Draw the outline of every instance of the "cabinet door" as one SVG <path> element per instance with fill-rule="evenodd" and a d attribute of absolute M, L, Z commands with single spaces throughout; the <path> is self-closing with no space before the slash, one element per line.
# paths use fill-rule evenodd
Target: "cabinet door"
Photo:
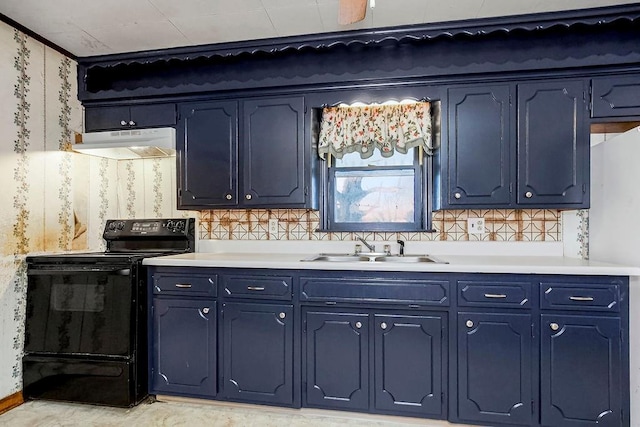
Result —
<path fill-rule="evenodd" d="M 632 75 L 633 76 L 607 77 L 594 78 L 592 81 L 592 117 L 611 117 L 636 116 L 640 115 L 640 76 Z"/>
<path fill-rule="evenodd" d="M 287 97 L 244 101 L 243 106 L 243 148 L 242 152 L 243 184 L 243 203 L 248 206 L 259 205 L 301 205 L 305 203 L 305 185 L 304 112 L 304 97 Z"/>
<path fill-rule="evenodd" d="M 133 127 L 142 128 L 165 126 L 173 127 L 176 123 L 176 103 L 159 103 L 161 104 L 139 105 L 132 105 L 130 108 L 130 121 L 129 125 Z"/>
<path fill-rule="evenodd" d="M 375 408 L 379 410 L 415 414 L 433 417 L 441 416 L 443 412 L 443 373 L 444 369 L 443 320 L 441 316 L 405 316 L 375 315 L 374 334 L 375 357 L 374 361 L 375 395 Z"/>
<path fill-rule="evenodd" d="M 510 105 L 511 86 L 507 85 L 497 85 L 468 88 L 458 88 L 449 90 L 448 97 L 449 134 L 447 150 L 448 181 L 445 193 L 446 201 L 450 207 L 491 207 L 495 205 L 509 205 L 511 201 L 510 187 L 515 160 L 512 156 L 512 109 Z"/>
<path fill-rule="evenodd" d="M 482 423 L 531 424 L 532 420 L 533 393 L 532 388 L 532 320 L 530 314 L 491 314 L 471 312 L 458 314 L 458 419 Z"/>
<path fill-rule="evenodd" d="M 310 406 L 359 410 L 367 410 L 369 406 L 368 394 L 369 388 L 369 379 L 368 315 L 360 313 L 316 312 L 308 312 L 306 316 L 306 404 Z"/>
<path fill-rule="evenodd" d="M 176 103 L 160 103 L 155 104 L 108 106 L 104 107 L 98 106 L 85 108 L 85 131 L 122 130 L 167 126 L 175 126 L 176 122 Z"/>
<path fill-rule="evenodd" d="M 130 113 L 129 106 L 111 106 L 107 107 L 85 107 L 85 131 L 87 132 L 96 131 L 129 129 Z"/>
<path fill-rule="evenodd" d="M 237 203 L 237 137 L 238 117 L 237 102 L 211 102 L 182 104 L 179 108 L 179 122 L 177 134 L 177 149 L 179 170 L 178 203 L 180 209 L 213 207 L 223 205 L 229 206 Z"/>
<path fill-rule="evenodd" d="M 217 349 L 216 336 L 216 303 L 210 300 L 187 300 L 156 298 L 153 303 L 154 333 L 152 379 L 152 393 L 163 393 L 207 397 L 216 396 L 216 353 Z"/>
<path fill-rule="evenodd" d="M 225 397 L 237 400 L 290 405 L 293 401 L 293 309 L 291 305 L 252 304 L 248 303 L 228 303 L 223 306 L 223 387 L 222 393 Z"/>
<path fill-rule="evenodd" d="M 588 185 L 589 181 L 589 138 L 586 118 L 586 87 L 584 82 L 579 80 L 543 83 L 518 84 L 518 183 L 517 204 L 524 205 L 567 207 L 588 207 L 589 201 Z"/>
<path fill-rule="evenodd" d="M 622 367 L 620 330 L 621 324 L 619 318 L 592 316 L 567 316 L 546 314 L 541 317 L 541 420 L 543 425 L 552 426 L 620 426 L 622 422 L 621 371 Z"/>

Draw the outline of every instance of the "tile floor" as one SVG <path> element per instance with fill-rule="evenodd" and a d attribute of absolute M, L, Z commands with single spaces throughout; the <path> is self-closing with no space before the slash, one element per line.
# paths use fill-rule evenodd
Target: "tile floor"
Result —
<path fill-rule="evenodd" d="M 0 415 L 0 426 L 21 427 L 70 427 L 74 426 L 91 427 L 122 427 L 133 426 L 137 427 L 212 426 L 237 427 L 318 427 L 461 427 L 462 425 L 449 423 L 442 421 L 413 418 L 381 416 L 333 411 L 324 411 L 305 408 L 301 410 L 251 405 L 220 403 L 203 403 L 190 400 L 170 399 L 149 404 L 145 402 L 131 409 L 111 408 L 77 404 L 37 401 L 31 401 Z"/>

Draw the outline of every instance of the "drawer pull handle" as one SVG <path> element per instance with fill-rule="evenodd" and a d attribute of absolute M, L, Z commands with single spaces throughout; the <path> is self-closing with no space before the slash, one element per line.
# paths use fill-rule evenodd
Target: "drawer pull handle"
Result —
<path fill-rule="evenodd" d="M 472 328 L 474 325 L 473 321 L 471 320 L 467 320 L 466 323 L 465 323 L 468 328 Z"/>
<path fill-rule="evenodd" d="M 572 296 L 568 298 L 573 301 L 584 301 L 588 302 L 590 301 L 594 301 L 594 298 L 592 297 L 591 297 Z"/>
<path fill-rule="evenodd" d="M 486 293 L 483 295 L 487 298 L 500 299 L 506 298 L 508 296 L 505 294 L 494 294 Z"/>
<path fill-rule="evenodd" d="M 381 329 L 386 330 L 388 326 L 386 322 L 382 322 L 380 326 L 381 326 Z"/>
<path fill-rule="evenodd" d="M 175 284 L 175 287 L 180 288 L 190 288 L 193 286 L 190 284 Z"/>
<path fill-rule="evenodd" d="M 279 314 L 279 318 L 282 319 L 283 319 L 287 316 L 286 315 L 284 312 L 280 312 Z"/>
<path fill-rule="evenodd" d="M 247 290 L 252 291 L 264 291 L 265 289 L 264 287 L 254 286 L 249 286 L 248 285 Z"/>
<path fill-rule="evenodd" d="M 355 323 L 355 327 L 358 329 L 362 328 L 362 323 L 358 321 L 358 322 Z"/>
<path fill-rule="evenodd" d="M 210 310 L 210 309 L 206 307 L 202 309 L 202 311 L 204 314 L 208 314 Z"/>
<path fill-rule="evenodd" d="M 559 329 L 559 325 L 556 323 L 552 323 L 551 322 L 550 327 L 553 331 L 557 331 Z"/>

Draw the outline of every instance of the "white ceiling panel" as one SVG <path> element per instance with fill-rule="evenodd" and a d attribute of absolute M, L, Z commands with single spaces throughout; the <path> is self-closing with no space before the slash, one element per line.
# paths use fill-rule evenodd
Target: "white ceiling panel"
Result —
<path fill-rule="evenodd" d="M 423 18 L 423 22 L 437 22 L 475 18 L 482 5 L 483 1 L 473 0 L 459 0 L 449 2 L 445 2 L 438 0 L 427 0 Z"/>
<path fill-rule="evenodd" d="M 40 35 L 59 46 L 65 46 L 66 49 L 71 52 L 86 52 L 85 56 L 98 55 L 103 54 L 103 52 L 112 51 L 112 48 L 106 45 L 101 41 L 88 34 L 80 29 L 74 28 L 73 31 L 66 31 L 50 33 L 44 33 Z"/>
<path fill-rule="evenodd" d="M 168 17 L 199 17 L 204 15 L 225 14 L 250 12 L 254 12 L 264 10 L 261 0 L 235 0 L 231 1 L 227 0 L 148 0 L 161 12 Z"/>
<path fill-rule="evenodd" d="M 422 23 L 428 3 L 423 0 L 400 0 L 390 1 L 376 1 L 376 6 L 368 10 L 367 14 L 371 14 L 374 27 L 397 26 L 398 25 Z"/>
<path fill-rule="evenodd" d="M 180 31 L 189 40 L 191 45 L 195 45 L 226 42 L 262 38 L 276 37 L 277 34 L 274 27 L 265 10 L 243 13 L 239 14 L 226 14 L 172 19 L 172 21 Z"/>
<path fill-rule="evenodd" d="M 87 56 L 172 47 L 268 38 L 282 36 L 340 31 L 477 18 L 637 3 L 633 1 L 623 0 L 458 0 L 453 1 L 429 0 L 377 0 L 375 9 L 368 8 L 364 21 L 345 26 L 338 25 L 338 0 L 59 0 L 0 0 L 0 13 L 5 15 L 77 56 Z"/>
<path fill-rule="evenodd" d="M 323 32 L 323 24 L 317 4 L 311 3 L 285 7 L 276 7 L 267 9 L 268 15 L 278 35 L 283 36 L 297 35 L 306 33 L 310 34 Z"/>
<path fill-rule="evenodd" d="M 96 39 L 99 40 L 113 50 L 120 52 L 129 52 L 182 46 L 189 45 L 189 40 L 169 21 L 165 19 L 158 21 L 145 21 L 134 23 L 116 24 L 106 27 L 99 27 L 87 28 L 85 31 Z M 129 35 L 133 33 L 137 33 L 139 39 L 134 42 Z"/>

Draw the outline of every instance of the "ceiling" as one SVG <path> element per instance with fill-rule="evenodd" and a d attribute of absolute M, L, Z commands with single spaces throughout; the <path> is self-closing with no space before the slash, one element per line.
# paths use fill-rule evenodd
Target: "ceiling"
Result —
<path fill-rule="evenodd" d="M 338 25 L 338 0 L 47 0 L 0 0 L 0 13 L 78 57 L 129 52 L 235 41 L 402 25 L 575 9 L 636 3 L 622 0 L 375 0 L 375 8 L 369 8 L 364 21 L 345 26 Z"/>

